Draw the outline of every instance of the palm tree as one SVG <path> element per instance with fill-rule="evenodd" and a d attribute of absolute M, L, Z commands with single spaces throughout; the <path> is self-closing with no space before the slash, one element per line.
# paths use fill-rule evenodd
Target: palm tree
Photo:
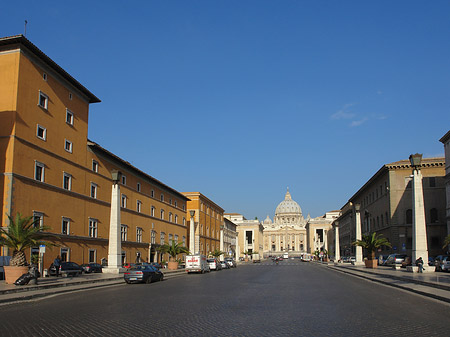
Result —
<path fill-rule="evenodd" d="M 375 231 L 374 233 L 362 236 L 362 240 L 358 240 L 354 242 L 353 241 L 353 245 L 361 246 L 362 247 L 369 251 L 369 260 L 374 260 L 375 258 L 375 252 L 378 248 L 382 246 L 386 246 L 391 247 L 391 246 L 390 242 L 385 238 L 381 236 L 384 236 L 381 234 L 377 234 Z"/>
<path fill-rule="evenodd" d="M 444 246 L 441 248 L 446 249 L 450 244 L 450 235 L 447 235 L 444 240 Z"/>
<path fill-rule="evenodd" d="M 179 243 L 174 240 L 173 239 L 171 244 L 165 244 L 159 247 L 159 250 L 163 253 L 168 253 L 171 258 L 175 261 L 178 254 L 189 254 L 189 249 L 183 246 L 181 242 Z"/>
<path fill-rule="evenodd" d="M 46 227 L 35 226 L 39 220 L 32 221 L 33 216 L 27 217 L 22 217 L 20 213 L 17 213 L 15 219 L 8 215 L 9 221 L 8 229 L 0 228 L 0 245 L 5 246 L 12 249 L 13 251 L 12 257 L 10 261 L 10 266 L 26 266 L 28 265 L 25 253 L 27 249 L 41 246 L 39 245 L 51 246 L 55 246 L 55 244 L 44 240 L 55 236 L 52 234 L 44 231 L 50 229 Z"/>
<path fill-rule="evenodd" d="M 218 258 L 224 253 L 218 249 L 215 249 L 214 251 L 209 254 L 212 255 L 214 257 Z"/>

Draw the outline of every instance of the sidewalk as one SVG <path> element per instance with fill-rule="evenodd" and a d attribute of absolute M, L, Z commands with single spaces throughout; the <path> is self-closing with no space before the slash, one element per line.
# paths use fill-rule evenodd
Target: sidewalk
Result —
<path fill-rule="evenodd" d="M 391 267 L 380 266 L 376 269 L 365 268 L 365 266 L 356 266 L 346 263 L 342 263 L 334 264 L 330 263 L 324 265 L 333 270 L 349 274 L 376 282 L 395 287 L 405 290 L 450 303 L 450 273 L 441 272 L 429 273 L 413 273 L 401 268 L 396 270 Z"/>
<path fill-rule="evenodd" d="M 0 305 L 7 303 L 22 301 L 68 292 L 87 289 L 125 284 L 122 274 L 94 273 L 90 274 L 84 274 L 74 277 L 42 277 L 38 279 L 38 285 L 30 284 L 22 286 L 17 286 L 13 284 L 5 284 L 5 281 L 0 281 Z M 173 270 L 162 269 L 164 276 L 164 280 L 180 276 L 185 275 L 185 269 Z"/>

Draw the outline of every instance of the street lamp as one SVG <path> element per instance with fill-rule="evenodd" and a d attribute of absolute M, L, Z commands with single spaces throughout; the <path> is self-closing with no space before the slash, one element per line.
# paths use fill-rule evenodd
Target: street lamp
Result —
<path fill-rule="evenodd" d="M 195 210 L 190 210 L 190 232 L 189 230 L 190 236 L 189 243 L 189 247 L 191 254 L 197 254 L 195 235 L 195 223 L 194 218 L 195 214 Z"/>
<path fill-rule="evenodd" d="M 413 170 L 418 170 L 421 164 L 422 156 L 424 155 L 417 153 L 413 155 L 412 153 L 409 157 L 409 158 L 411 165 L 413 168 Z"/>
<path fill-rule="evenodd" d="M 114 169 L 114 170 L 111 171 L 112 179 L 114 184 L 116 184 L 120 182 L 122 175 L 123 174 L 119 171 Z"/>
<path fill-rule="evenodd" d="M 355 213 L 355 224 L 356 240 L 358 241 L 362 239 L 361 230 L 361 213 L 360 215 L 361 206 L 359 203 L 355 203 L 357 204 L 354 204 Z M 355 264 L 363 264 L 363 258 L 362 247 L 360 246 L 356 246 L 355 252 L 356 250 L 355 259 Z"/>

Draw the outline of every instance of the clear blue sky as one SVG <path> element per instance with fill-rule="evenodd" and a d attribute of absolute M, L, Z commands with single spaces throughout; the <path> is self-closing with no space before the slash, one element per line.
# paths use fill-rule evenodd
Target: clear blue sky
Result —
<path fill-rule="evenodd" d="M 101 99 L 102 103 L 91 105 L 89 133 L 91 139 L 159 180 L 180 191 L 200 191 L 227 211 L 243 213 L 247 218 L 273 216 L 276 206 L 283 200 L 287 187 L 306 215 L 319 216 L 330 210 L 339 209 L 383 164 L 408 158 L 411 153 L 421 152 L 427 157 L 444 155 L 443 145 L 438 141 L 450 128 L 450 1 L 231 1 L 184 1 L 47 1 L 4 2 L 0 14 L 0 36 L 7 36 L 24 33 L 24 20 L 28 21 L 27 38 Z"/>

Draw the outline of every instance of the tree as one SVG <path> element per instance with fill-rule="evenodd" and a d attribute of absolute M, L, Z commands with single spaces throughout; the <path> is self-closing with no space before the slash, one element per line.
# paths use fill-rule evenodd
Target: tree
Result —
<path fill-rule="evenodd" d="M 444 246 L 441 248 L 446 249 L 450 244 L 450 235 L 447 235 L 444 240 Z"/>
<path fill-rule="evenodd" d="M 215 249 L 214 251 L 209 254 L 212 256 L 218 258 L 224 253 L 218 249 Z"/>
<path fill-rule="evenodd" d="M 25 253 L 26 249 L 38 247 L 41 245 L 50 246 L 55 246 L 55 244 L 45 240 L 47 239 L 56 237 L 55 235 L 44 231 L 49 229 L 49 227 L 43 227 L 37 226 L 39 219 L 32 221 L 33 217 L 34 216 L 24 217 L 19 213 L 17 213 L 15 219 L 8 215 L 9 222 L 8 229 L 0 228 L 0 245 L 5 246 L 13 250 L 12 257 L 10 261 L 10 266 L 24 266 L 28 265 Z"/>
<path fill-rule="evenodd" d="M 184 247 L 181 242 L 179 243 L 174 240 L 171 241 L 173 242 L 169 245 L 170 244 L 165 244 L 159 247 L 159 251 L 163 253 L 168 253 L 171 258 L 175 261 L 178 254 L 189 254 L 189 252 L 188 248 Z"/>
<path fill-rule="evenodd" d="M 382 246 L 386 246 L 391 247 L 391 246 L 390 242 L 385 238 L 381 236 L 384 236 L 381 234 L 377 234 L 375 231 L 374 233 L 362 236 L 362 240 L 358 240 L 354 242 L 353 241 L 353 245 L 360 246 L 368 250 L 369 254 L 369 260 L 371 260 L 375 259 L 375 252 L 378 248 Z"/>

